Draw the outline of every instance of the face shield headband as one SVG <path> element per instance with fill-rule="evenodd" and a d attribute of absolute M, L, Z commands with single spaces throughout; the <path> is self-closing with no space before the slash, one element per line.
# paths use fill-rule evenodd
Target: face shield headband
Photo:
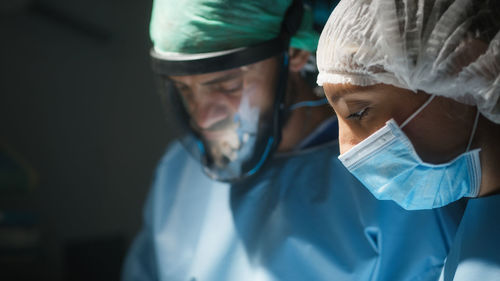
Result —
<path fill-rule="evenodd" d="M 176 135 L 185 148 L 203 165 L 204 172 L 210 177 L 218 181 L 233 182 L 246 178 L 256 173 L 266 162 L 280 143 L 282 126 L 286 117 L 284 103 L 288 70 L 288 56 L 287 52 L 290 38 L 298 28 L 302 14 L 302 5 L 299 0 L 294 2 L 286 14 L 280 35 L 276 38 L 253 46 L 219 52 L 200 54 L 179 54 L 159 52 L 153 49 L 151 52 L 153 68 L 157 75 L 162 98 Z"/>

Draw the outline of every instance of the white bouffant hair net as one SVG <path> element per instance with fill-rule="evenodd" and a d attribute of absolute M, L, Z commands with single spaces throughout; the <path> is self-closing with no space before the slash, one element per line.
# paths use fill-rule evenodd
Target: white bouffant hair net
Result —
<path fill-rule="evenodd" d="M 331 15 L 321 35 L 317 52 L 317 58 L 319 73 L 317 82 L 320 86 L 324 83 L 340 84 L 347 83 L 360 86 L 367 86 L 382 83 L 416 91 L 420 90 L 432 94 L 447 97 L 466 104 L 475 105 L 483 115 L 496 123 L 500 122 L 500 0 L 342 0 Z"/>

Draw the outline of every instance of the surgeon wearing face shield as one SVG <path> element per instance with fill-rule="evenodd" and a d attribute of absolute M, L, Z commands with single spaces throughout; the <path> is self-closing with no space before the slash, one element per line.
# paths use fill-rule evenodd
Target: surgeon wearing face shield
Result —
<path fill-rule="evenodd" d="M 169 122 L 175 129 L 176 141 L 171 144 L 157 168 L 154 181 L 144 209 L 144 226 L 132 245 L 123 268 L 122 280 L 243 280 L 260 281 L 283 280 L 437 280 L 464 208 L 461 202 L 440 209 L 408 212 L 392 202 L 376 200 L 338 161 L 337 121 L 326 100 L 314 93 L 312 84 L 308 84 L 308 72 L 314 71 L 314 58 L 308 54 L 315 50 L 318 36 L 312 28 L 312 7 L 303 5 L 300 1 L 230 1 L 198 0 L 184 1 L 158 0 L 154 2 L 151 24 L 152 63 Z"/>
<path fill-rule="evenodd" d="M 500 3 L 496 1 L 456 0 L 425 0 L 403 1 L 375 0 L 342 0 L 331 15 L 321 35 L 317 53 L 319 73 L 318 84 L 323 85 L 327 96 L 338 117 L 339 129 L 340 161 L 377 199 L 393 201 L 408 210 L 436 209 L 463 198 L 470 198 L 458 231 L 441 275 L 441 280 L 500 280 L 500 175 L 497 171 L 500 166 L 500 53 Z"/>

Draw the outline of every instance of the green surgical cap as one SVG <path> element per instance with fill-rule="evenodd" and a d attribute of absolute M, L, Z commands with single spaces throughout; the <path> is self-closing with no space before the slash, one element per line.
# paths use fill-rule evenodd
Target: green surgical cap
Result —
<path fill-rule="evenodd" d="M 150 29 L 150 35 L 156 51 L 191 54 L 196 54 L 229 50 L 252 45 L 272 39 L 278 36 L 283 18 L 292 0 L 167 0 L 154 0 Z M 299 31 L 291 38 L 291 46 L 312 52 L 316 50 L 319 35 L 313 30 L 313 20 L 311 10 L 306 7 Z"/>

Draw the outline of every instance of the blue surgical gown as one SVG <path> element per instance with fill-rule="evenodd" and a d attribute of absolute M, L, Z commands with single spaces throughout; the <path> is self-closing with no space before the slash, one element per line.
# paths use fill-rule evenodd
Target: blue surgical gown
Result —
<path fill-rule="evenodd" d="M 179 143 L 173 143 L 156 170 L 156 176 L 145 207 L 143 229 L 136 238 L 126 259 L 122 276 L 123 280 L 248 281 L 341 280 L 380 280 L 437 281 L 463 212 L 463 202 L 457 202 L 441 209 L 407 212 L 393 202 L 376 200 L 338 161 L 338 143 L 333 142 L 294 153 L 276 155 L 255 177 L 233 186 L 211 180 L 204 175 L 198 162 L 191 158 Z"/>
<path fill-rule="evenodd" d="M 450 252 L 448 256 L 440 278 L 441 281 L 472 281 L 476 280 L 485 281 L 500 281 L 500 195 L 495 195 L 474 199 L 470 199 L 461 222 Z"/>

